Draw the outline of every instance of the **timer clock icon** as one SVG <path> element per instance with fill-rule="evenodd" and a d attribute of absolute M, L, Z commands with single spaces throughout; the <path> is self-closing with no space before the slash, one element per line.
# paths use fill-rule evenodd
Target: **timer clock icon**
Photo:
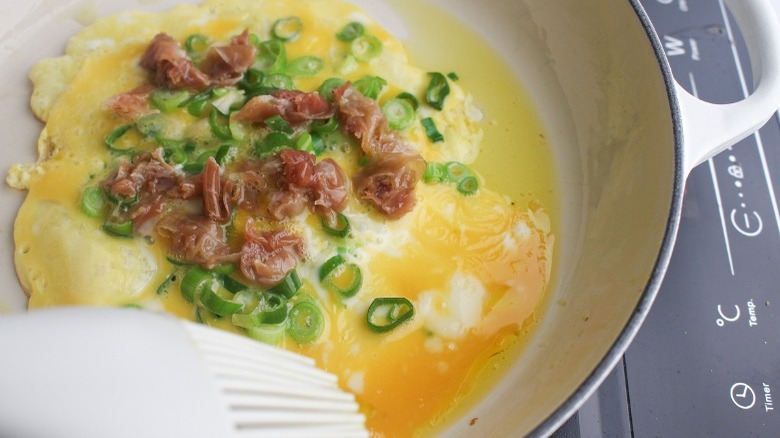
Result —
<path fill-rule="evenodd" d="M 748 385 L 744 383 L 735 383 L 731 388 L 730 393 L 732 402 L 741 409 L 746 410 L 751 408 L 755 405 L 756 397 L 752 388 Z"/>

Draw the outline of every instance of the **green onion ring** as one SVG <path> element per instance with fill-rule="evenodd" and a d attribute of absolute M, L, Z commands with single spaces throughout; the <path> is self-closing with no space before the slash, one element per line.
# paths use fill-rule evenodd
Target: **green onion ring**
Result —
<path fill-rule="evenodd" d="M 272 26 L 272 36 L 277 39 L 283 41 L 293 41 L 299 36 L 303 28 L 303 24 L 300 18 L 296 16 L 290 16 L 292 17 L 287 17 L 276 20 Z"/>
<path fill-rule="evenodd" d="M 365 34 L 365 28 L 361 23 L 357 22 L 350 22 L 342 28 L 342 30 L 335 35 L 340 41 L 350 42 L 357 38 Z"/>
<path fill-rule="evenodd" d="M 316 341 L 322 334 L 324 327 L 324 317 L 320 309 L 313 303 L 308 301 L 304 301 L 297 304 L 290 310 L 288 326 L 286 330 L 288 335 L 296 342 L 300 344 L 307 344 Z"/>
<path fill-rule="evenodd" d="M 370 305 L 367 312 L 366 319 L 367 324 L 372 331 L 379 334 L 386 333 L 393 330 L 403 324 L 412 319 L 414 315 L 414 306 L 407 298 L 401 297 L 385 297 L 374 299 Z"/>

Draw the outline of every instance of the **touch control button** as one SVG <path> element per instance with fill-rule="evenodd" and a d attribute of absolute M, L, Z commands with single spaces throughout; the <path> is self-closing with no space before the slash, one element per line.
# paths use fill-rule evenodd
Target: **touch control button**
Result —
<path fill-rule="evenodd" d="M 745 410 L 752 408 L 755 405 L 756 399 L 755 393 L 751 387 L 744 383 L 735 383 L 731 388 L 730 393 L 732 402 L 738 407 Z"/>

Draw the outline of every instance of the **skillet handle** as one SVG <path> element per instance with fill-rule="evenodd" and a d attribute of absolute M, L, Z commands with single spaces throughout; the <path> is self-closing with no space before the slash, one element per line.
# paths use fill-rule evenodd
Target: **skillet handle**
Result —
<path fill-rule="evenodd" d="M 754 74 L 755 91 L 741 101 L 728 104 L 714 104 L 702 101 L 689 93 L 675 82 L 675 87 L 681 114 L 684 150 L 684 174 L 688 176 L 694 167 L 753 133 L 766 123 L 780 106 L 780 28 L 775 11 L 769 0 L 726 0 L 727 5 L 734 16 L 742 31 L 747 45 Z"/>

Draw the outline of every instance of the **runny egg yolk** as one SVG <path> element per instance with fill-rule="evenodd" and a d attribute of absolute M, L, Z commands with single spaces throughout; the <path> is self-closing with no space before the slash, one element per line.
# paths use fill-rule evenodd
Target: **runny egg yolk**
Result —
<path fill-rule="evenodd" d="M 352 220 L 353 234 L 343 243 L 323 234 L 317 217 L 307 212 L 287 224 L 307 240 L 308 258 L 298 269 L 307 292 L 324 312 L 326 322 L 323 336 L 317 342 L 302 346 L 287 338 L 280 346 L 315 358 L 320 366 L 338 375 L 342 387 L 355 393 L 374 436 L 406 436 L 433 431 L 475 393 L 492 383 L 490 367 L 504 367 L 519 355 L 522 335 L 533 321 L 549 277 L 553 239 L 547 217 L 539 203 L 512 193 L 514 200 L 491 190 L 491 166 L 476 159 L 481 148 L 505 148 L 537 140 L 541 129 L 535 116 L 505 123 L 512 105 L 521 105 L 525 114 L 532 114 L 520 89 L 510 84 L 500 89 L 483 85 L 475 87 L 474 98 L 456 82 L 450 81 L 451 92 L 441 113 L 423 105 L 418 117 L 433 117 L 446 139 L 443 143 L 430 143 L 419 123 L 401 134 L 429 162 L 463 161 L 477 171 L 480 189 L 470 197 L 460 193 L 450 184 L 418 184 L 416 209 L 398 221 L 385 221 L 353 196 L 345 213 Z M 45 133 L 41 136 L 45 156 L 31 176 L 30 191 L 15 225 L 16 263 L 21 284 L 30 295 L 30 307 L 78 304 L 118 305 L 135 304 L 194 319 L 193 306 L 175 292 L 157 295 L 158 286 L 173 272 L 163 240 L 117 239 L 100 232 L 100 223 L 78 211 L 81 191 L 90 180 L 108 172 L 109 155 L 103 139 L 121 123 L 100 107 L 108 98 L 147 82 L 149 75 L 136 64 L 155 33 L 164 31 L 180 41 L 197 32 L 216 42 L 226 42 L 247 28 L 265 39 L 275 18 L 297 16 L 305 26 L 299 38 L 286 44 L 288 60 L 309 54 L 324 59 L 326 67 L 315 76 L 295 79 L 296 89 L 313 92 L 326 78 L 338 76 L 354 81 L 366 75 L 382 76 L 388 83 L 378 100 L 380 105 L 404 90 L 423 97 L 428 79 L 425 71 L 408 65 L 404 46 L 353 6 L 337 2 L 216 0 L 198 7 L 182 6 L 160 15 L 125 14 L 96 22 L 72 40 L 68 54 L 77 72 L 47 109 Z M 349 246 L 350 258 L 361 266 L 364 284 L 359 294 L 349 300 L 331 296 L 318 283 L 317 268 L 342 245 Z M 382 55 L 371 63 L 360 63 L 344 68 L 344 44 L 333 36 L 349 21 L 359 21 L 384 44 Z M 386 334 L 377 334 L 368 329 L 365 315 L 369 304 L 378 297 L 406 297 L 416 306 L 413 320 Z M 357 146 L 327 153 L 351 175 L 358 170 Z M 537 148 L 526 155 L 529 172 L 550 159 Z M 32 73 L 37 90 L 49 90 L 45 85 L 56 81 L 42 68 Z M 486 63 L 497 78 L 512 76 L 497 59 L 488 57 Z M 473 37 L 469 31 L 450 29 L 449 35 L 455 42 Z M 184 113 L 176 116 L 185 131 L 196 119 Z M 229 330 L 240 331 L 224 319 L 210 323 Z M 438 67 L 445 73 L 465 63 L 466 56 L 452 65 Z M 249 218 L 241 212 L 234 218 L 239 227 Z"/>

